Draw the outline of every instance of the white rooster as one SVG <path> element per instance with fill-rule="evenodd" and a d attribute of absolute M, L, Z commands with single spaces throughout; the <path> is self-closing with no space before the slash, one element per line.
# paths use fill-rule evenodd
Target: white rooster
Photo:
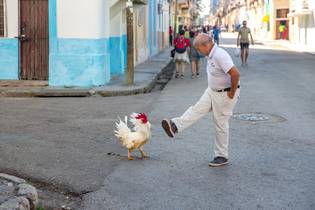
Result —
<path fill-rule="evenodd" d="M 132 151 L 137 148 L 140 152 L 142 156 L 142 158 L 147 158 L 147 157 L 143 150 L 143 146 L 148 142 L 151 137 L 151 125 L 148 121 L 148 120 L 147 116 L 143 113 L 137 114 L 139 113 L 134 113 L 130 115 L 130 121 L 134 126 L 131 130 L 128 126 L 128 118 L 126 115 L 124 123 L 119 117 L 119 121 L 116 125 L 115 135 L 118 139 L 121 145 L 127 148 L 128 150 L 128 157 L 129 161 L 134 159 L 131 155 Z"/>

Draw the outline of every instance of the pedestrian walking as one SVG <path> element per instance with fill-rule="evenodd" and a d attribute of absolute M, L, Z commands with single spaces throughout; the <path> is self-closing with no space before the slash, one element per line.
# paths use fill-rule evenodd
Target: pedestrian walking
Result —
<path fill-rule="evenodd" d="M 173 44 L 173 30 L 172 26 L 169 26 L 169 43 L 171 47 Z"/>
<path fill-rule="evenodd" d="M 219 27 L 216 25 L 215 25 L 213 29 L 213 33 L 212 31 L 213 35 L 213 37 L 216 44 L 219 45 L 219 37 L 221 32 Z"/>
<path fill-rule="evenodd" d="M 241 54 L 242 66 L 246 65 L 247 67 L 248 63 L 247 62 L 249 54 L 249 45 L 250 43 L 249 38 L 249 34 L 251 38 L 251 42 L 253 46 L 254 45 L 254 41 L 250 30 L 247 26 L 247 21 L 243 21 L 243 25 L 240 29 L 238 35 L 237 42 L 237 46 L 238 48 L 240 44 L 241 50 Z"/>
<path fill-rule="evenodd" d="M 196 34 L 194 31 L 191 31 L 190 34 L 190 41 L 191 45 L 189 54 L 191 65 L 191 74 L 192 72 L 191 78 L 194 79 L 196 77 L 200 77 L 199 70 L 199 66 L 200 56 L 197 50 L 192 44 L 194 41 Z"/>
<path fill-rule="evenodd" d="M 205 26 L 202 26 L 202 33 L 206 33 L 204 34 L 208 33 L 208 32 Z"/>
<path fill-rule="evenodd" d="M 279 35 L 280 39 L 285 39 L 287 38 L 283 35 L 285 35 L 286 25 L 285 26 L 286 22 L 285 21 L 281 21 L 280 24 L 280 26 L 278 28 L 280 36 Z"/>
<path fill-rule="evenodd" d="M 184 28 L 184 35 L 185 39 L 189 39 L 190 35 L 189 36 L 190 32 L 187 27 L 186 25 Z"/>
<path fill-rule="evenodd" d="M 215 130 L 214 159 L 208 165 L 214 167 L 228 164 L 229 127 L 229 120 L 232 114 L 234 107 L 238 100 L 240 92 L 239 85 L 239 81 L 240 75 L 238 70 L 235 66 L 229 54 L 223 49 L 217 46 L 213 41 L 211 36 L 206 34 L 199 34 L 194 41 L 194 47 L 203 55 L 208 56 L 207 61 L 208 87 L 197 103 L 189 108 L 187 110 L 182 116 L 171 119 L 164 119 L 162 122 L 162 126 L 166 133 L 170 137 L 174 137 L 177 133 L 181 132 L 196 122 L 205 115 L 212 111 Z"/>
<path fill-rule="evenodd" d="M 174 57 L 176 65 L 176 71 L 175 78 L 179 78 L 179 74 L 183 80 L 184 77 L 185 70 L 185 66 L 186 62 L 187 64 L 191 63 L 189 61 L 188 52 L 190 45 L 189 39 L 187 39 L 184 37 L 185 31 L 183 30 L 181 30 L 178 36 L 174 39 L 175 53 L 175 57 Z"/>

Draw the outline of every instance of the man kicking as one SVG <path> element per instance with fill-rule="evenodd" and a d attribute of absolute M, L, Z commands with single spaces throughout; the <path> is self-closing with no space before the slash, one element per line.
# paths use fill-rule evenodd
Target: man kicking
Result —
<path fill-rule="evenodd" d="M 232 114 L 234 107 L 239 99 L 240 89 L 239 83 L 240 75 L 238 70 L 235 66 L 229 54 L 223 49 L 217 46 L 210 35 L 206 34 L 200 34 L 195 39 L 194 46 L 199 52 L 207 57 L 208 87 L 197 103 L 189 108 L 182 116 L 174 118 L 170 120 L 166 119 L 162 120 L 162 126 L 168 136 L 172 138 L 179 132 L 181 132 L 196 122 L 205 115 L 212 111 L 213 115 L 213 120 L 215 127 L 215 131 L 214 158 L 208 165 L 214 167 L 228 164 L 229 125 L 229 120 Z"/>

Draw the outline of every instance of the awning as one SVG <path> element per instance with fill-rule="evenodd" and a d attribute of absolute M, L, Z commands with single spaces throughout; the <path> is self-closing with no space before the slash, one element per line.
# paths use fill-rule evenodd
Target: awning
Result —
<path fill-rule="evenodd" d="M 288 12 L 288 17 L 293 17 L 297 16 L 310 15 L 313 13 L 313 10 L 307 9 L 303 9 L 301 10 L 296 11 L 289 13 Z"/>

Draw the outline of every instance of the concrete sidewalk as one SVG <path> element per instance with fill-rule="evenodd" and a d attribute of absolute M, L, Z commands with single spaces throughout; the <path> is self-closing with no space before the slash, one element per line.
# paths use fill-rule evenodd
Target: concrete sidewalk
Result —
<path fill-rule="evenodd" d="M 294 44 L 287 40 L 265 40 L 261 39 L 263 40 L 257 40 L 257 43 L 267 46 L 277 47 L 280 48 L 296 52 L 305 53 L 309 53 L 315 55 L 315 51 L 314 47 L 310 46 L 304 46 L 296 44 Z"/>
<path fill-rule="evenodd" d="M 130 95 L 149 92 L 154 88 L 155 83 L 163 71 L 168 65 L 171 61 L 170 57 L 169 57 L 171 49 L 165 49 L 165 50 L 154 56 L 150 58 L 145 62 L 140 64 L 135 67 L 135 81 L 134 85 L 130 86 L 126 85 L 125 79 L 124 75 L 113 77 L 109 84 L 105 86 L 85 88 L 73 87 L 54 87 L 48 86 L 47 82 L 39 81 L 32 81 L 34 82 L 26 81 L 0 81 L 0 97 L 87 97 L 95 95 L 106 96 L 115 96 Z"/>

